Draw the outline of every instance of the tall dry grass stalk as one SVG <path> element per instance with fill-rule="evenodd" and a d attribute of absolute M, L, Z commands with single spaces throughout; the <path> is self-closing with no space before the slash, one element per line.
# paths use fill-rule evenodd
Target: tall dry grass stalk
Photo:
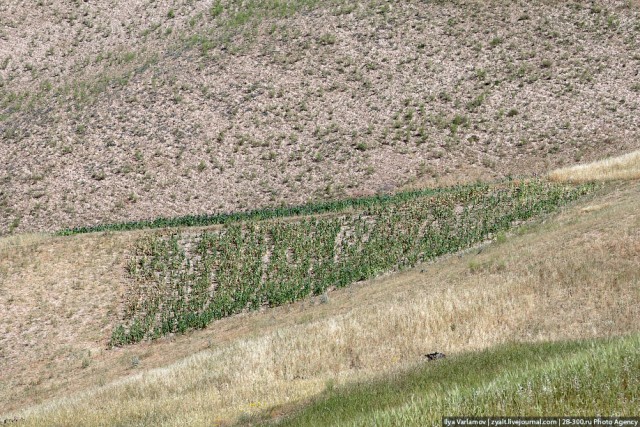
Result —
<path fill-rule="evenodd" d="M 549 174 L 549 178 L 553 181 L 578 183 L 594 181 L 629 180 L 640 179 L 640 150 L 627 154 L 598 161 L 559 169 L 553 171 Z"/>
<path fill-rule="evenodd" d="M 575 207 L 534 230 L 477 251 L 330 293 L 328 300 L 307 301 L 213 324 L 209 329 L 153 345 L 155 351 L 169 355 L 177 347 L 209 339 L 233 327 L 249 330 L 230 342 L 209 348 L 158 369 L 130 368 L 131 376 L 87 389 L 83 394 L 30 408 L 15 415 L 27 418 L 20 425 L 110 425 L 127 424 L 172 426 L 185 425 L 219 425 L 257 411 L 270 410 L 277 413 L 283 405 L 313 396 L 331 384 L 366 379 L 422 362 L 424 353 L 435 351 L 454 353 L 485 348 L 508 341 L 534 341 L 618 335 L 639 330 L 640 306 L 640 213 L 637 209 L 639 189 L 629 188 L 600 199 L 596 207 Z"/>

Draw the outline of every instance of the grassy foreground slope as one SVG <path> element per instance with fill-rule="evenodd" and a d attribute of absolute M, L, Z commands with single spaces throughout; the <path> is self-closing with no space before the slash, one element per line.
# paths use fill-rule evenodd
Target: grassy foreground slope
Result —
<path fill-rule="evenodd" d="M 556 416 L 560 415 L 589 416 L 640 416 L 640 335 L 635 334 L 628 337 L 582 341 L 565 341 L 530 344 L 507 344 L 479 352 L 467 353 L 434 363 L 426 363 L 410 371 L 395 375 L 388 379 L 328 390 L 293 416 L 280 422 L 278 426 L 441 426 L 442 416 Z"/>
<path fill-rule="evenodd" d="M 124 261 L 107 255 L 113 250 L 122 251 L 136 239 L 130 232 L 12 240 L 11 252 L 3 252 L 0 265 L 3 277 L 0 301 L 7 313 L 0 320 L 3 330 L 0 402 L 2 415 L 24 417 L 23 425 L 212 425 L 229 423 L 255 413 L 278 417 L 294 402 L 302 402 L 329 388 L 356 381 L 365 381 L 422 364 L 424 354 L 436 350 L 452 355 L 514 341 L 529 342 L 617 336 L 639 332 L 640 304 L 640 187 L 634 183 L 610 184 L 592 199 L 568 208 L 540 224 L 527 226 L 486 247 L 329 293 L 327 298 L 317 297 L 276 308 L 218 320 L 202 331 L 106 351 L 114 314 L 119 308 L 118 292 L 122 292 L 112 272 L 124 268 Z M 78 252 L 84 253 L 75 282 L 60 280 L 54 289 L 49 282 L 53 274 L 61 275 L 68 259 L 76 259 Z M 79 309 L 74 315 L 51 304 L 39 306 L 21 293 L 37 294 L 58 291 L 57 305 Z M 37 259 L 47 254 L 53 259 L 44 267 Z M 90 314 L 81 308 L 88 303 L 97 306 Z M 37 317 L 45 309 L 47 324 Z"/>

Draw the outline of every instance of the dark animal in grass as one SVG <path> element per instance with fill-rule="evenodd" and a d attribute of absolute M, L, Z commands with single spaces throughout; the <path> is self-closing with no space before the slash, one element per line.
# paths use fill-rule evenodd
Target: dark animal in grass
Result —
<path fill-rule="evenodd" d="M 425 355 L 428 361 L 434 361 L 440 359 L 446 358 L 446 355 L 442 353 L 438 352 L 433 352 L 435 353 L 430 353 Z"/>

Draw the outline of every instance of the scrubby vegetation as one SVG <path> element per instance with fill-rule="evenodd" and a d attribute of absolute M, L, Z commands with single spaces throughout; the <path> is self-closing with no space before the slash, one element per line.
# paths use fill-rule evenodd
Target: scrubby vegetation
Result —
<path fill-rule="evenodd" d="M 7 0 L 0 2 L 0 37 L 11 50 L 0 53 L 0 235 L 220 212 L 234 212 L 422 188 L 527 175 L 635 150 L 640 136 L 638 82 L 640 15 L 637 3 L 626 0 L 579 2 L 454 0 L 438 1 L 252 0 L 175 0 L 170 3 L 145 0 L 111 0 L 100 2 L 45 0 L 30 8 L 21 0 Z"/>
<path fill-rule="evenodd" d="M 462 249 L 520 221 L 551 210 L 589 191 L 593 185 L 574 187 L 532 181 L 508 183 L 494 186 L 480 185 L 456 187 L 433 195 L 398 197 L 370 203 L 358 210 L 327 216 L 308 217 L 296 221 L 284 220 L 227 224 L 224 228 L 195 234 L 187 231 L 143 237 L 128 267 L 136 285 L 129 289 L 123 321 L 113 332 L 111 345 L 120 345 L 194 328 L 203 328 L 213 320 L 265 305 L 274 306 L 323 292 L 330 287 L 342 287 L 355 281 L 367 279 L 386 271 L 415 265 L 419 262 Z"/>

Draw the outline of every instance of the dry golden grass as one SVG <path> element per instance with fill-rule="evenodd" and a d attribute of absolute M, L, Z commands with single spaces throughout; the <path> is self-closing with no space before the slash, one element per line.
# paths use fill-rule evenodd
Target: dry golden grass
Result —
<path fill-rule="evenodd" d="M 433 351 L 453 353 L 484 348 L 508 341 L 534 341 L 619 335 L 640 330 L 640 213 L 637 208 L 640 188 L 632 183 L 613 188 L 594 202 L 570 208 L 551 220 L 522 231 L 502 242 L 410 270 L 329 293 L 328 303 L 317 298 L 262 312 L 239 316 L 213 323 L 208 329 L 181 336 L 117 350 L 99 352 L 92 358 L 90 367 L 66 371 L 67 391 L 58 377 L 58 396 L 66 396 L 71 389 L 83 389 L 82 393 L 3 415 L 25 417 L 24 425 L 213 425 L 227 423 L 252 412 L 270 410 L 276 416 L 286 405 L 313 396 L 331 383 L 341 383 L 368 378 L 422 362 L 422 354 Z M 75 242 L 108 237 L 75 237 Z M 108 317 L 93 318 L 91 328 Z M 54 335 L 49 345 L 61 346 Z M 51 369 L 59 369 L 54 360 Z"/>
<path fill-rule="evenodd" d="M 598 161 L 559 169 L 553 171 L 549 174 L 549 178 L 554 181 L 575 183 L 595 181 L 630 180 L 640 179 L 640 150 L 627 154 Z"/>
<path fill-rule="evenodd" d="M 0 408 L 10 408 L 18 404 L 25 405 L 50 397 L 58 392 L 87 386 L 78 376 L 78 369 L 105 350 L 104 338 L 109 332 L 118 308 L 120 289 L 126 279 L 123 267 L 129 235 L 97 235 L 67 238 L 55 237 L 40 234 L 16 236 L 0 239 L 0 305 L 2 312 L 0 323 Z M 81 374 L 85 376 L 93 370 L 88 365 Z"/>

